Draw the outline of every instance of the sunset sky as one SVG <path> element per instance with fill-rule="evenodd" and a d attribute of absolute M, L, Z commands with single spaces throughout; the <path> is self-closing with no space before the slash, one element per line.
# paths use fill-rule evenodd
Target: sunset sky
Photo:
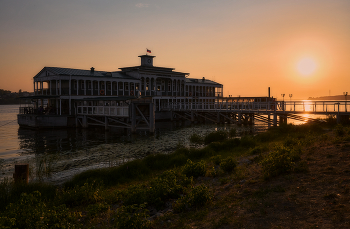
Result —
<path fill-rule="evenodd" d="M 0 89 L 33 91 L 32 77 L 45 66 L 89 69 L 93 66 L 96 70 L 115 71 L 122 67 L 140 65 L 139 55 L 146 54 L 146 47 L 155 55 L 154 66 L 171 67 L 177 71 L 189 72 L 191 78 L 207 78 L 224 84 L 224 96 L 267 96 L 267 88 L 271 86 L 271 95 L 281 100 L 281 94 L 293 94 L 293 99 L 305 99 L 312 96 L 338 95 L 350 90 L 350 0 L 172 0 L 95 0 L 0 0 Z"/>

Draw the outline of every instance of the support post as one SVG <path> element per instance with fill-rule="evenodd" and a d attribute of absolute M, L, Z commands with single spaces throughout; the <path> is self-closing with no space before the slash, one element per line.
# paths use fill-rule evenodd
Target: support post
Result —
<path fill-rule="evenodd" d="M 273 126 L 275 126 L 276 128 L 277 124 L 277 113 L 274 113 Z"/>
<path fill-rule="evenodd" d="M 109 131 L 108 118 L 109 117 L 105 116 L 105 131 Z"/>
<path fill-rule="evenodd" d="M 149 120 L 150 132 L 153 133 L 154 133 L 155 129 L 155 108 L 154 103 L 150 103 L 149 108 Z"/>
<path fill-rule="evenodd" d="M 240 111 L 238 114 L 238 125 L 241 125 L 242 123 L 242 115 Z"/>
<path fill-rule="evenodd" d="M 136 107 L 135 103 L 131 103 L 131 133 L 136 133 L 136 112 L 135 105 Z"/>

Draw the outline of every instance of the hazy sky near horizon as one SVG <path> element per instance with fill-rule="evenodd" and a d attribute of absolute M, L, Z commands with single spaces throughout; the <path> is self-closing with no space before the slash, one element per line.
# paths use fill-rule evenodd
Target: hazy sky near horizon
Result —
<path fill-rule="evenodd" d="M 224 96 L 267 96 L 267 88 L 271 86 L 271 95 L 280 99 L 282 93 L 293 94 L 293 98 L 302 99 L 312 96 L 338 95 L 350 90 L 350 0 L 344 0 L 194 0 L 127 0 L 59 0 L 0 0 L 0 89 L 33 91 L 32 77 L 46 66 L 88 69 L 93 66 L 96 70 L 115 71 L 122 67 L 139 65 L 140 61 L 138 56 L 146 53 L 146 47 L 155 55 L 154 66 L 171 67 L 176 71 L 189 72 L 191 78 L 208 78 L 224 84 Z"/>

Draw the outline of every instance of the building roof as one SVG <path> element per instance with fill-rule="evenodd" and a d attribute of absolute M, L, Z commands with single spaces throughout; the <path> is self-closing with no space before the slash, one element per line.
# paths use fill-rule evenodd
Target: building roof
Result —
<path fill-rule="evenodd" d="M 175 75 L 180 75 L 185 76 L 190 74 L 191 73 L 187 73 L 172 71 L 175 69 L 173 68 L 160 67 L 150 66 L 135 66 L 131 67 L 126 67 L 120 68 L 123 72 L 136 71 L 148 73 L 164 74 Z"/>
<path fill-rule="evenodd" d="M 125 78 L 129 79 L 134 77 L 132 77 L 127 75 L 123 72 L 121 71 L 110 72 L 102 71 L 96 71 L 77 69 L 68 68 L 54 67 L 45 67 L 34 77 L 37 77 L 42 74 L 43 71 L 47 71 L 55 75 L 82 76 L 101 77 L 110 77 L 121 78 Z"/>
<path fill-rule="evenodd" d="M 216 82 L 211 80 L 206 79 L 203 77 L 202 79 L 188 78 L 186 78 L 186 83 L 194 83 L 207 84 L 222 85 L 222 84 Z"/>

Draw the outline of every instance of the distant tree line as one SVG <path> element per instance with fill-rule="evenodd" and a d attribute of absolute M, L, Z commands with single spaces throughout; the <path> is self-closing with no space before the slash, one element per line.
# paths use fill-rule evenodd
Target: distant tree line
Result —
<path fill-rule="evenodd" d="M 26 92 L 22 92 L 21 88 L 18 92 L 12 92 L 8 90 L 0 89 L 0 105 L 11 104 L 21 104 L 20 97 L 24 96 L 28 96 L 34 94 L 32 93 Z"/>

